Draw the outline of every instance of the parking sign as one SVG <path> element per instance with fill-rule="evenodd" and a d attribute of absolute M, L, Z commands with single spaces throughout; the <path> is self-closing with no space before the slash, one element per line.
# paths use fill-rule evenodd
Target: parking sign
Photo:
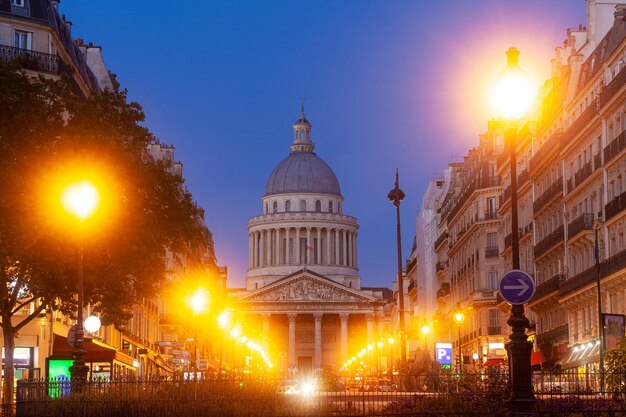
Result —
<path fill-rule="evenodd" d="M 439 364 L 444 365 L 452 365 L 452 343 L 436 343 L 436 360 Z"/>

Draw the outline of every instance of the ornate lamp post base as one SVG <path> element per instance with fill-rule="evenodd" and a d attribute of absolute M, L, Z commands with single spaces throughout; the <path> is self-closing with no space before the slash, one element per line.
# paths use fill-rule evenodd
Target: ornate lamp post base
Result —
<path fill-rule="evenodd" d="M 532 371 L 530 367 L 530 360 L 533 349 L 533 343 L 527 340 L 527 336 L 525 330 L 529 325 L 529 320 L 524 314 L 524 309 L 523 305 L 513 305 L 511 315 L 506 323 L 513 329 L 509 337 L 510 341 L 506 343 L 505 347 L 508 355 L 509 361 L 511 388 L 511 396 L 507 401 L 507 405 L 511 414 L 523 414 L 532 413 L 536 402 L 533 392 L 532 381 Z"/>

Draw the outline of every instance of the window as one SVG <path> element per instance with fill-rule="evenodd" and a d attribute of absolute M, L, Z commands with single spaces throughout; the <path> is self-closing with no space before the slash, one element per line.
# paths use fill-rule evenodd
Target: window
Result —
<path fill-rule="evenodd" d="M 315 211 L 317 212 L 321 212 L 321 202 L 320 200 L 316 200 L 315 205 Z"/>
<path fill-rule="evenodd" d="M 273 204 L 273 213 L 277 213 L 278 211 L 278 203 L 275 201 Z"/>
<path fill-rule="evenodd" d="M 489 326 L 491 327 L 495 327 L 500 326 L 501 322 L 502 311 L 498 310 L 489 310 Z"/>
<path fill-rule="evenodd" d="M 490 215 L 492 215 L 496 213 L 496 198 L 494 197 L 492 198 L 487 198 L 487 210 Z"/>
<path fill-rule="evenodd" d="M 305 200 L 301 200 L 300 203 L 300 211 L 306 211 L 307 207 L 306 209 L 306 202 Z"/>
<path fill-rule="evenodd" d="M 496 271 L 489 271 L 488 274 L 488 280 L 489 288 L 492 289 L 497 289 L 498 287 L 498 272 Z"/>
<path fill-rule="evenodd" d="M 332 201 L 329 201 L 328 208 L 328 210 L 331 214 L 333 211 L 333 205 Z"/>
<path fill-rule="evenodd" d="M 265 214 L 268 214 L 269 212 L 268 205 L 266 202 L 265 207 Z"/>
<path fill-rule="evenodd" d="M 487 233 L 487 248 L 497 248 L 498 246 L 497 237 L 497 233 Z"/>
<path fill-rule="evenodd" d="M 28 32 L 20 31 L 16 30 L 14 34 L 14 47 L 22 49 L 30 50 L 32 46 L 32 33 Z"/>
<path fill-rule="evenodd" d="M 15 6 L 24 7 L 24 0 L 11 0 L 11 4 Z"/>
<path fill-rule="evenodd" d="M 289 200 L 285 202 L 285 211 L 287 212 L 291 211 L 291 203 Z"/>

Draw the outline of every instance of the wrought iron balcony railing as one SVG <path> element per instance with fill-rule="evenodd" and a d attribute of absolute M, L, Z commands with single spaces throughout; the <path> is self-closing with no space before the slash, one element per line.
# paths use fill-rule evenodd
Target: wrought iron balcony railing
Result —
<path fill-rule="evenodd" d="M 436 272 L 439 272 L 445 270 L 445 269 L 448 265 L 448 262 L 446 261 L 441 261 L 436 263 Z"/>
<path fill-rule="evenodd" d="M 445 231 L 436 239 L 434 247 L 435 247 L 436 250 L 445 240 L 447 240 L 449 235 L 447 231 Z"/>
<path fill-rule="evenodd" d="M 498 257 L 499 255 L 499 250 L 498 246 L 493 246 L 495 247 L 489 247 L 485 248 L 485 257 L 487 258 L 491 258 Z"/>
<path fill-rule="evenodd" d="M 488 326 L 488 335 L 498 335 L 503 334 L 501 326 Z"/>
<path fill-rule="evenodd" d="M 568 224 L 568 239 L 572 238 L 582 231 L 585 230 L 589 230 L 593 229 L 594 215 L 593 213 L 583 213 L 583 214 Z"/>
<path fill-rule="evenodd" d="M 610 83 L 603 88 L 601 92 L 599 98 L 599 103 L 602 108 L 626 83 L 626 66 L 620 70 L 617 76 L 612 79 Z"/>
<path fill-rule="evenodd" d="M 563 242 L 564 238 L 564 228 L 562 224 L 555 230 L 543 239 L 536 245 L 534 247 L 534 253 L 535 259 L 541 255 L 545 253 L 550 249 L 556 245 Z"/>
<path fill-rule="evenodd" d="M 559 290 L 559 284 L 565 280 L 565 276 L 561 274 L 558 274 L 543 282 L 537 286 L 532 300 L 537 301 L 541 299 L 551 293 Z"/>
<path fill-rule="evenodd" d="M 551 343 L 550 344 L 561 342 L 567 342 L 569 339 L 569 331 L 567 323 L 547 331 L 540 333 L 536 335 L 537 344 L 539 345 Z"/>
<path fill-rule="evenodd" d="M 532 157 L 529 163 L 529 168 L 531 171 L 536 168 L 552 149 L 558 149 L 559 141 L 561 135 L 561 131 L 557 130 L 535 153 Z"/>
<path fill-rule="evenodd" d="M 561 283 L 559 290 L 560 295 L 565 295 L 582 288 L 592 283 L 595 283 L 597 279 L 597 272 L 595 265 Z M 622 250 L 622 251 L 608 258 L 600 263 L 600 277 L 603 278 L 608 276 L 626 267 L 626 250 Z"/>
<path fill-rule="evenodd" d="M 616 156 L 626 147 L 626 130 L 620 133 L 617 138 L 616 138 L 608 145 L 604 149 L 604 163 L 606 164 L 612 160 Z"/>
<path fill-rule="evenodd" d="M 592 101 L 590 104 L 580 115 L 564 132 L 560 139 L 560 145 L 561 149 L 565 149 L 565 148 L 579 132 L 581 132 L 597 114 L 597 110 L 598 105 L 596 101 Z"/>
<path fill-rule="evenodd" d="M 619 213 L 626 209 L 626 190 L 623 193 L 616 197 L 612 199 L 609 203 L 605 205 L 605 212 L 606 220 L 611 219 Z"/>
<path fill-rule="evenodd" d="M 0 61 L 4 62 L 19 61 L 25 69 L 58 75 L 60 73 L 61 65 L 60 66 L 61 61 L 58 55 L 56 55 L 19 48 L 6 45 L 0 45 Z"/>
<path fill-rule="evenodd" d="M 534 212 L 538 212 L 540 210 L 556 196 L 562 193 L 563 185 L 563 178 L 559 177 L 553 184 L 549 186 L 547 190 L 536 199 L 533 203 L 533 208 Z"/>

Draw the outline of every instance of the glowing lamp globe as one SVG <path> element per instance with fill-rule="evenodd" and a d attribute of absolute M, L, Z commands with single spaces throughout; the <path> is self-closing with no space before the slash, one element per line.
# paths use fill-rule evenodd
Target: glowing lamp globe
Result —
<path fill-rule="evenodd" d="M 92 333 L 96 333 L 101 327 L 101 320 L 96 316 L 90 316 L 85 319 L 84 324 L 84 328 L 87 332 Z"/>
<path fill-rule="evenodd" d="M 454 314 L 454 319 L 456 323 L 460 325 L 464 320 L 464 315 L 462 312 L 458 312 Z"/>
<path fill-rule="evenodd" d="M 98 190 L 91 182 L 85 180 L 71 184 L 66 188 L 63 191 L 61 195 L 61 202 L 65 210 L 73 215 L 81 221 L 83 221 L 94 213 L 98 206 L 100 201 L 100 194 Z"/>
<path fill-rule="evenodd" d="M 523 117 L 527 112 L 532 102 L 534 94 L 534 90 L 525 71 L 521 69 L 518 63 L 519 51 L 513 47 L 506 52 L 507 58 L 507 67 L 499 74 L 494 94 L 494 103 L 501 117 L 507 120 L 517 120 Z"/>

